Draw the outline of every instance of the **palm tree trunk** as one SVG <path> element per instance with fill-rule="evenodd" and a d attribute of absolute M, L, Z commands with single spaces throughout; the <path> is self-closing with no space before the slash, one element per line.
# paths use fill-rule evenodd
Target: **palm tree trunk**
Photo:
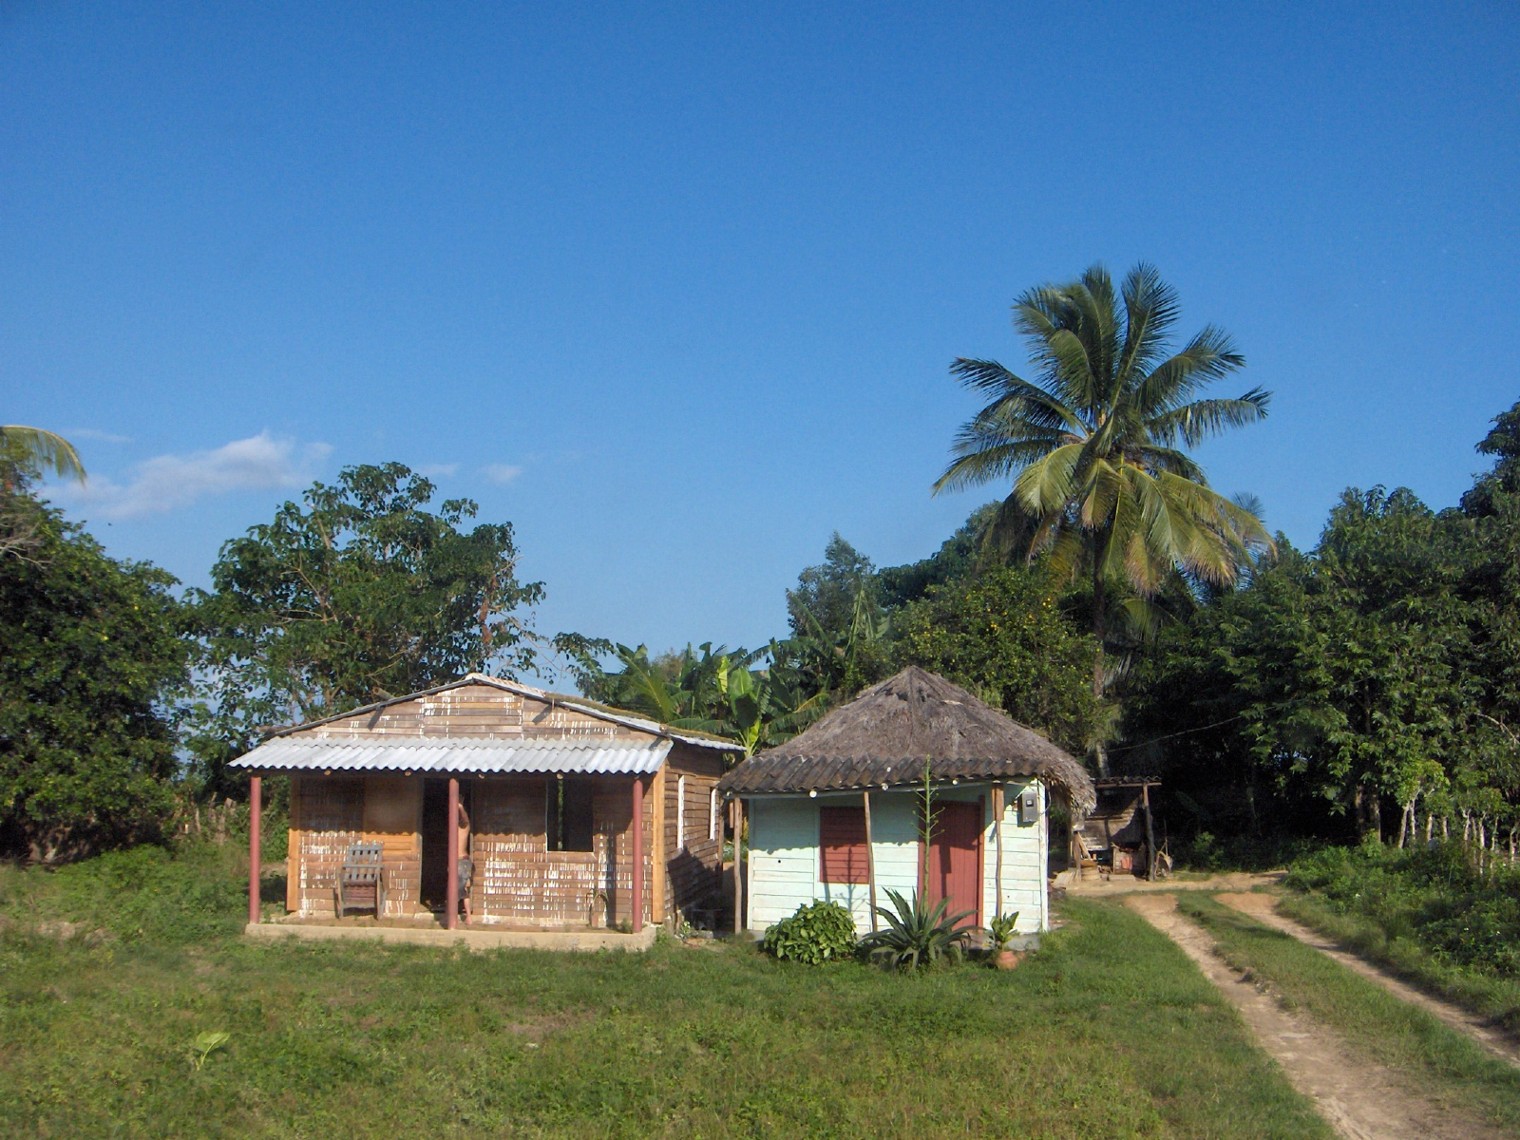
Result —
<path fill-rule="evenodd" d="M 1105 695 L 1105 683 L 1106 599 L 1105 584 L 1100 570 L 1097 544 L 1094 543 L 1092 562 L 1093 611 L 1092 619 L 1093 633 L 1096 644 L 1092 685 L 1095 704 L 1101 706 Z M 1100 737 L 1095 742 L 1094 753 L 1098 775 L 1101 779 L 1109 776 L 1109 761 L 1105 741 Z"/>

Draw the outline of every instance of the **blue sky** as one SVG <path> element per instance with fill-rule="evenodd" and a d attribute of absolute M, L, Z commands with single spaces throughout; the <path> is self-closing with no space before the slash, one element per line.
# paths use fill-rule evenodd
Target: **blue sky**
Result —
<path fill-rule="evenodd" d="M 1211 320 L 1232 332 L 1249 366 L 1220 396 L 1258 385 L 1275 392 L 1270 419 L 1200 451 L 1215 487 L 1259 496 L 1270 526 L 1309 546 L 1344 486 L 1408 485 L 1434 506 L 1452 505 L 1483 463 L 1472 447 L 1520 394 L 1516 188 L 1520 181 L 1520 11 L 1512 3 L 1345 5 L 665 5 L 19 3 L 0 5 L 0 420 L 59 429 L 79 446 L 92 480 L 52 496 L 119 556 L 150 560 L 203 585 L 219 546 L 344 465 L 395 459 L 432 473 L 443 495 L 476 498 L 482 520 L 515 524 L 523 574 L 548 585 L 535 625 L 665 648 L 700 641 L 753 645 L 785 632 L 784 591 L 837 530 L 881 565 L 925 557 L 994 489 L 931 498 L 953 431 L 975 408 L 946 372 L 959 354 L 1026 363 L 1008 316 L 1018 292 L 1104 262 L 1116 276 L 1143 258 L 1180 290 L 1185 334 Z"/>

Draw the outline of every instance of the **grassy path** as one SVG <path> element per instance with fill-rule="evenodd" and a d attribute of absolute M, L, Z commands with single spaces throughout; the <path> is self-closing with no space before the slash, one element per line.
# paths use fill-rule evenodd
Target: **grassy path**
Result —
<path fill-rule="evenodd" d="M 1307 1079 L 1330 1081 L 1336 1101 L 1331 1113 L 1346 1107 L 1349 1120 L 1335 1122 L 1346 1135 L 1441 1137 L 1511 1136 L 1520 1134 L 1520 1071 L 1486 1054 L 1477 1044 L 1427 1013 L 1285 933 L 1267 927 L 1208 896 L 1178 897 L 1183 916 L 1173 920 L 1192 929 L 1205 954 L 1240 988 L 1259 989 L 1263 1001 L 1296 1026 L 1276 1048 L 1291 1055 L 1304 1041 L 1324 1044 L 1332 1051 L 1305 1066 Z"/>
<path fill-rule="evenodd" d="M 1405 1137 L 1466 1137 L 1475 1133 L 1446 1130 L 1441 1108 L 1409 1093 L 1397 1075 L 1384 1067 L 1366 1064 L 1342 1038 L 1320 1022 L 1286 1009 L 1258 983 L 1254 973 L 1233 968 L 1216 954 L 1213 940 L 1202 928 L 1178 914 L 1176 896 L 1163 894 L 1134 895 L 1126 902 L 1182 948 L 1204 974 L 1236 1008 L 1260 1045 L 1279 1062 L 1292 1085 L 1312 1100 L 1339 1135 L 1357 1140 L 1392 1140 Z"/>
<path fill-rule="evenodd" d="M 1306 926 L 1276 912 L 1274 895 L 1259 893 L 1223 893 L 1217 896 L 1218 901 L 1272 928 L 1287 934 L 1382 987 L 1402 1000 L 1425 1010 L 1452 1028 L 1472 1039 L 1492 1055 L 1512 1065 L 1520 1066 L 1520 1044 L 1510 1035 L 1494 1025 L 1491 1019 L 1417 989 L 1378 966 L 1344 949 L 1338 944 Z"/>

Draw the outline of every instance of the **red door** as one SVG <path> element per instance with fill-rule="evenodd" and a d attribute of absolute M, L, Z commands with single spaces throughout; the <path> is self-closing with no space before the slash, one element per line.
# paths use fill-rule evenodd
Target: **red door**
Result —
<path fill-rule="evenodd" d="M 928 868 L 928 899 L 931 906 L 941 899 L 948 899 L 947 914 L 971 912 L 959 925 L 963 927 L 980 925 L 982 807 L 980 803 L 941 801 L 932 808 L 936 813 L 932 838 L 927 852 Z"/>

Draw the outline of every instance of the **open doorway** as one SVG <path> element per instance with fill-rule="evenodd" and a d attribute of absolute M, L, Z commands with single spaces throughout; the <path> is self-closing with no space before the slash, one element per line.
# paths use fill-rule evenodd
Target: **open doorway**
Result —
<path fill-rule="evenodd" d="M 448 778 L 428 778 L 424 780 L 421 831 L 421 901 L 424 907 L 439 914 L 445 910 L 447 901 L 449 847 L 455 834 L 448 812 Z M 472 818 L 471 785 L 461 781 L 459 795 L 461 804 Z"/>

